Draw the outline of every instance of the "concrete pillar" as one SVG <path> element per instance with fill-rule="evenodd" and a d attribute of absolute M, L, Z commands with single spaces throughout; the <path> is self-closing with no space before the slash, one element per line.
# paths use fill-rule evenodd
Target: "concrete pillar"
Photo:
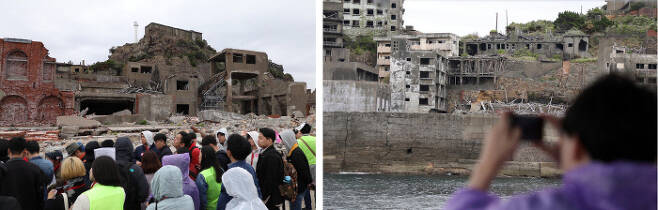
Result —
<path fill-rule="evenodd" d="M 229 72 L 227 68 L 227 73 L 229 73 L 228 78 L 226 81 L 227 85 L 227 93 L 226 100 L 227 104 L 226 104 L 228 113 L 229 112 L 233 112 L 232 101 L 232 81 L 231 76 L 232 78 L 230 71 Z"/>

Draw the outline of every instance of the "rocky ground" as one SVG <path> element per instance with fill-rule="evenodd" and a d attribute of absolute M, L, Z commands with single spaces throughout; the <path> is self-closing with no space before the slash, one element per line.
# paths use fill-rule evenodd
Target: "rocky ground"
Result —
<path fill-rule="evenodd" d="M 175 134 L 181 131 L 188 130 L 193 126 L 205 131 L 211 133 L 223 127 L 227 129 L 229 133 L 239 133 L 243 131 L 253 131 L 263 127 L 271 128 L 277 131 L 292 129 L 306 122 L 313 126 L 311 135 L 315 136 L 315 114 L 304 117 L 295 117 L 283 116 L 276 118 L 251 114 L 244 115 L 233 113 L 217 111 L 202 111 L 196 116 L 172 116 L 166 121 L 160 122 L 148 121 L 121 123 L 104 125 L 95 120 L 77 116 L 62 116 L 58 117 L 57 127 L 0 127 L 0 138 L 8 139 L 15 136 L 23 136 L 28 140 L 34 140 L 39 141 L 42 153 L 58 150 L 64 151 L 65 146 L 76 141 L 84 143 L 95 140 L 100 142 L 107 139 L 115 140 L 119 137 L 129 137 L 136 147 L 140 143 L 139 138 L 142 131 L 148 131 L 164 133 L 168 136 L 168 145 L 172 145 Z M 197 133 L 200 142 L 201 135 Z"/>

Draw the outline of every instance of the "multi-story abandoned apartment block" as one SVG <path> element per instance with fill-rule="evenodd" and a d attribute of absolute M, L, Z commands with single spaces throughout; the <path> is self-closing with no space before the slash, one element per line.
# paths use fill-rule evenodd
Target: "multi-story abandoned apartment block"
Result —
<path fill-rule="evenodd" d="M 323 0 L 323 47 L 325 50 L 325 54 L 331 54 L 331 48 L 343 48 L 343 4 L 342 0 Z"/>
<path fill-rule="evenodd" d="M 487 37 L 471 40 L 464 40 L 464 51 L 462 52 L 472 56 L 481 55 L 497 55 L 503 53 L 513 53 L 519 50 L 526 50 L 530 52 L 542 55 L 549 58 L 556 56 L 566 59 L 581 57 L 589 57 L 588 50 L 588 44 L 589 40 L 587 35 L 580 31 L 573 30 L 562 34 L 553 35 L 552 33 L 546 33 L 542 35 L 524 35 L 519 32 L 509 33 L 509 35 L 504 35 L 492 31 Z"/>
<path fill-rule="evenodd" d="M 392 36 L 391 38 L 378 41 L 385 47 L 390 41 L 390 56 L 388 63 L 391 92 L 391 111 L 400 112 L 445 112 L 447 108 L 446 94 L 447 74 L 447 57 L 457 55 L 459 39 L 453 34 L 425 34 L 423 35 L 408 35 Z"/>
<path fill-rule="evenodd" d="M 376 37 L 374 38 L 377 43 L 377 63 L 376 68 L 378 72 L 380 81 L 386 81 L 389 76 L 391 67 L 391 57 L 393 48 L 398 50 L 401 48 L 392 46 L 392 40 L 404 40 L 409 43 L 407 51 L 432 51 L 444 57 L 458 56 L 459 50 L 459 39 L 455 34 L 447 33 L 414 33 L 412 34 L 406 34 L 394 35 L 386 37 Z"/>
<path fill-rule="evenodd" d="M 403 4 L 405 0 L 343 0 L 343 25 L 345 29 L 345 34 L 350 36 L 367 35 L 381 36 L 396 33 L 402 29 L 403 23 L 402 15 L 404 14 Z"/>
<path fill-rule="evenodd" d="M 73 92 L 65 91 L 61 91 L 55 87 L 56 60 L 48 56 L 48 51 L 41 42 L 22 39 L 5 38 L 0 40 L 0 125 L 18 126 L 28 123 L 36 124 L 43 123 L 52 123 L 59 115 L 70 114 L 74 112 L 73 101 L 74 96 Z"/>

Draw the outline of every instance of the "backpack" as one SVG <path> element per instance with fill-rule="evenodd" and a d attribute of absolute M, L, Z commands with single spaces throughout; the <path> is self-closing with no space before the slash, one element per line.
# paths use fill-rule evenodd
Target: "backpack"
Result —
<path fill-rule="evenodd" d="M 135 209 L 130 207 L 135 207 L 140 208 L 140 203 L 137 199 L 138 193 L 137 184 L 133 178 L 132 179 L 132 174 L 134 169 L 131 169 L 132 163 L 126 162 L 117 162 L 118 167 L 122 185 L 125 191 L 124 209 Z"/>
<path fill-rule="evenodd" d="M 284 177 L 286 176 L 290 176 L 291 178 L 291 182 L 289 183 L 283 183 L 279 185 L 279 190 L 283 198 L 290 201 L 290 202 L 294 202 L 296 200 L 297 194 L 297 187 L 298 189 L 297 180 L 297 172 L 292 163 L 288 162 L 285 157 L 285 156 L 286 155 L 282 156 L 283 164 Z"/>

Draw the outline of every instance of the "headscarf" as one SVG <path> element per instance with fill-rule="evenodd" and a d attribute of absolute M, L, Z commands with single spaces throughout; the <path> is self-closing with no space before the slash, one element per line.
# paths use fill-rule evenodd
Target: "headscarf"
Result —
<path fill-rule="evenodd" d="M 248 136 L 252 139 L 257 147 L 257 150 L 260 150 L 261 149 L 257 142 L 258 142 L 258 138 L 259 134 L 257 131 L 250 131 L 246 133 L 248 134 Z"/>
<path fill-rule="evenodd" d="M 280 135 L 283 140 L 283 142 L 288 152 L 290 152 L 292 148 L 297 142 L 294 132 L 291 130 L 284 130 Z"/>
<path fill-rule="evenodd" d="M 154 138 L 154 134 L 150 131 L 143 131 L 142 133 L 146 139 L 147 143 L 148 146 L 152 145 L 154 141 L 153 136 Z"/>
<path fill-rule="evenodd" d="M 164 197 L 171 198 L 175 198 L 183 196 L 182 175 L 180 169 L 174 166 L 170 165 L 166 165 L 161 168 L 155 173 L 153 178 L 151 182 L 151 189 L 154 197 L 156 201 L 160 201 Z"/>
<path fill-rule="evenodd" d="M 258 193 L 253 180 L 251 174 L 244 169 L 239 167 L 233 167 L 224 173 L 222 177 L 222 184 L 225 188 L 228 194 L 233 197 L 226 205 L 226 209 L 256 210 L 263 210 L 267 209 L 262 200 L 258 198 Z"/>

